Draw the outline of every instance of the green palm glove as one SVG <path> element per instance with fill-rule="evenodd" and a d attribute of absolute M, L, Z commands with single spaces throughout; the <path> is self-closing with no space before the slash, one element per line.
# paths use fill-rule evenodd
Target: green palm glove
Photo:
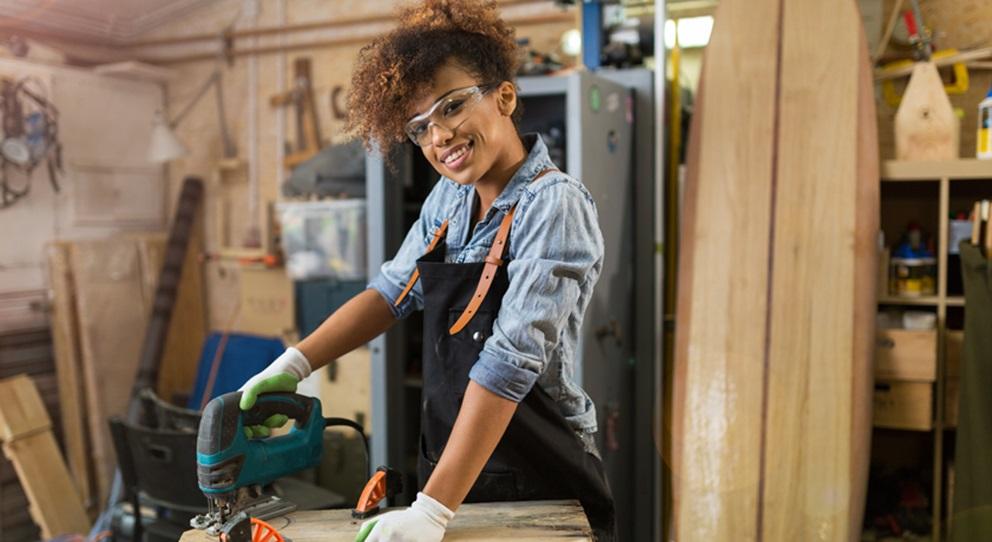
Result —
<path fill-rule="evenodd" d="M 257 400 L 258 394 L 273 392 L 295 392 L 299 381 L 295 376 L 285 373 L 280 373 L 258 381 L 244 390 L 240 402 L 240 408 L 245 411 L 251 409 Z M 281 414 L 276 414 L 269 417 L 260 425 L 248 426 L 244 428 L 245 435 L 249 438 L 269 437 L 272 429 L 282 427 L 288 420 L 288 416 Z"/>
<path fill-rule="evenodd" d="M 358 534 L 356 537 L 355 542 L 364 542 L 376 524 L 378 520 L 373 520 L 368 522 L 367 522 L 362 525 Z"/>
<path fill-rule="evenodd" d="M 295 392 L 300 381 L 310 375 L 311 367 L 309 362 L 301 352 L 295 348 L 290 347 L 264 370 L 251 378 L 241 387 L 242 395 L 239 406 L 243 410 L 248 410 L 253 407 L 259 394 L 273 392 Z M 249 426 L 244 428 L 245 435 L 249 438 L 268 437 L 273 429 L 283 426 L 288 420 L 287 415 L 275 414 L 266 419 L 262 425 Z"/>

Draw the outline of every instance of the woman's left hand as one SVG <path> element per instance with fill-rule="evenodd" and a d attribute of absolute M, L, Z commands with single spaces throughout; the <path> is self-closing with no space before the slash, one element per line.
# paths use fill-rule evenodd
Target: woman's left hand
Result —
<path fill-rule="evenodd" d="M 362 525 L 355 542 L 441 542 L 448 523 L 455 514 L 441 503 L 421 491 L 412 505 L 404 510 L 385 513 L 381 517 L 367 521 Z"/>

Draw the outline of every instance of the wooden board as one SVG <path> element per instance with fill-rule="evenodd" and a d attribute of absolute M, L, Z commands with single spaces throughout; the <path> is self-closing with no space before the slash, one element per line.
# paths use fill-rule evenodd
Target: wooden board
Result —
<path fill-rule="evenodd" d="M 0 380 L 0 431 L 5 455 L 11 459 L 30 503 L 30 509 L 33 519 L 41 528 L 45 540 L 64 534 L 86 534 L 90 526 L 81 498 L 75 487 L 51 431 L 51 423 L 38 391 L 29 377 L 24 375 Z"/>
<path fill-rule="evenodd" d="M 896 159 L 909 161 L 952 160 L 959 158 L 960 121 L 956 115 L 944 88 L 943 82 L 933 62 L 916 62 L 910 80 L 896 114 L 894 123 L 896 150 Z"/>
<path fill-rule="evenodd" d="M 444 538 L 445 542 L 491 542 L 509 540 L 533 542 L 552 540 L 556 542 L 588 542 L 592 540 L 591 529 L 581 507 L 577 501 L 536 501 L 532 502 L 467 504 L 460 507 L 449 525 Z M 353 542 L 363 521 L 352 519 L 349 510 L 329 510 L 323 511 L 297 512 L 270 522 L 285 538 L 298 542 Z M 215 542 L 217 538 L 208 536 L 204 531 L 193 530 L 185 532 L 179 542 Z"/>
<path fill-rule="evenodd" d="M 53 292 L 52 301 L 51 324 L 63 436 L 68 464 L 78 489 L 86 501 L 92 494 L 87 455 L 87 443 L 84 431 L 85 407 L 80 369 L 80 349 L 78 331 L 78 320 L 74 302 L 73 281 L 69 264 L 68 245 L 64 243 L 51 243 L 47 247 L 50 284 Z"/>
<path fill-rule="evenodd" d="M 70 247 L 70 261 L 73 269 L 82 359 L 82 370 L 86 392 L 87 416 L 98 502 L 105 502 L 112 482 L 116 463 L 107 421 L 108 417 L 126 412 L 137 367 L 139 354 L 148 318 L 150 300 L 145 297 L 137 243 L 119 239 L 74 242 Z"/>
<path fill-rule="evenodd" d="M 201 350 L 207 334 L 205 296 L 201 261 L 203 233 L 202 220 L 196 220 L 193 226 L 173 309 L 161 362 L 156 392 L 163 400 L 170 401 L 178 394 L 188 394 L 193 388 Z M 153 300 L 163 265 L 166 242 L 165 235 L 145 236 L 137 237 L 144 295 L 145 299 Z"/>
<path fill-rule="evenodd" d="M 675 528 L 677 540 L 856 540 L 859 536 L 867 478 L 872 393 L 871 356 L 874 340 L 876 240 L 878 217 L 878 167 L 874 104 L 866 45 L 854 1 L 783 0 L 725 0 L 719 3 L 712 39 L 707 49 L 690 139 L 680 258 L 675 355 L 673 438 Z"/>

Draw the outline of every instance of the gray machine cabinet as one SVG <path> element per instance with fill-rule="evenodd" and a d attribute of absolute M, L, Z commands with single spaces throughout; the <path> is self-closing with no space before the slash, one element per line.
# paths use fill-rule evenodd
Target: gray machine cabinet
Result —
<path fill-rule="evenodd" d="M 603 267 L 583 322 L 582 341 L 575 367 L 575 378 L 595 403 L 599 429 L 597 440 L 617 506 L 617 517 L 621 540 L 632 540 L 633 471 L 634 451 L 633 429 L 634 413 L 634 230 L 633 141 L 634 105 L 632 92 L 624 86 L 589 72 L 578 72 L 564 77 L 520 78 L 518 82 L 524 109 L 520 131 L 547 131 L 542 126 L 553 126 L 553 116 L 560 109 L 552 100 L 558 100 L 564 107 L 564 164 L 558 165 L 584 184 L 595 200 L 605 245 Z"/>
<path fill-rule="evenodd" d="M 634 471 L 635 377 L 634 287 L 635 263 L 634 120 L 635 116 L 634 93 L 626 86 L 588 72 L 579 72 L 557 77 L 523 77 L 518 80 L 523 111 L 520 132 L 537 131 L 543 133 L 558 166 L 587 186 L 596 203 L 606 247 L 601 275 L 584 320 L 579 358 L 575 365 L 575 378 L 596 404 L 599 429 L 597 440 L 617 502 L 619 531 L 623 540 L 633 539 L 633 502 L 646 496 L 642 493 L 635 499 Z M 391 332 L 372 343 L 373 372 L 372 393 L 373 409 L 372 448 L 373 464 L 404 465 L 410 460 L 404 456 L 401 443 L 414 428 L 405 426 L 402 412 L 404 340 Z M 370 275 L 394 253 L 404 233 L 392 217 L 401 206 L 402 189 L 411 174 L 412 147 L 405 147 L 394 160 L 401 165 L 394 175 L 373 156 L 368 161 L 369 239 Z"/>

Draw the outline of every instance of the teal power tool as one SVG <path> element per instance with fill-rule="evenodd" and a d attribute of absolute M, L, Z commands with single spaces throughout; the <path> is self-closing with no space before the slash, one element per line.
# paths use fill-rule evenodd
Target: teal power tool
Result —
<path fill-rule="evenodd" d="M 319 399 L 298 394 L 281 392 L 260 394 L 252 410 L 242 411 L 239 406 L 241 392 L 232 392 L 211 400 L 203 411 L 197 438 L 197 470 L 199 486 L 208 499 L 209 512 L 191 519 L 191 526 L 230 542 L 251 541 L 251 518 L 268 519 L 295 511 L 296 505 L 276 496 L 263 496 L 262 488 L 281 477 L 317 466 L 321 461 L 324 429 L 330 423 L 334 425 L 348 425 L 361 431 L 362 427 L 349 420 L 323 419 Z M 296 422 L 289 433 L 283 436 L 264 438 L 248 438 L 244 427 L 263 424 L 268 417 L 281 413 Z"/>

